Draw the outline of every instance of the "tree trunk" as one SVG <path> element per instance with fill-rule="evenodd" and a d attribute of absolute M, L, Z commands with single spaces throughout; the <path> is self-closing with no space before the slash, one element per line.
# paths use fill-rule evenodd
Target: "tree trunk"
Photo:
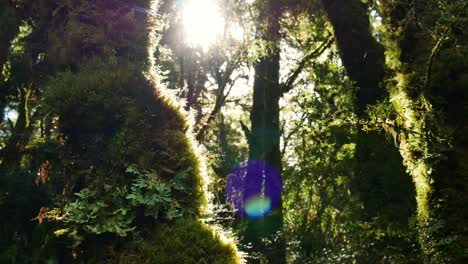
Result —
<path fill-rule="evenodd" d="M 364 220 L 370 220 L 377 216 L 384 216 L 406 226 L 409 217 L 415 208 L 414 191 L 410 178 L 405 171 L 398 150 L 385 137 L 383 133 L 374 131 L 366 132 L 359 127 L 356 138 L 355 171 L 352 183 L 354 192 L 359 195 L 364 207 Z M 384 49 L 371 34 L 368 14 L 366 6 L 361 0 L 322 0 L 324 8 L 333 27 L 339 50 L 340 56 L 350 78 L 358 88 L 356 95 L 357 114 L 359 119 L 368 119 L 366 112 L 367 107 L 375 104 L 387 95 L 386 90 L 380 85 L 384 77 L 385 65 Z M 392 210 L 396 208 L 404 208 L 404 213 L 400 210 Z"/>
<path fill-rule="evenodd" d="M 322 0 L 323 5 L 334 30 L 341 58 L 351 80 L 355 82 L 358 88 L 357 95 L 358 116 L 363 116 L 367 106 L 375 104 L 380 99 L 386 95 L 385 90 L 380 88 L 380 84 L 384 76 L 385 64 L 384 50 L 371 34 L 370 29 L 369 19 L 366 7 L 360 0 Z"/>
<path fill-rule="evenodd" d="M 465 1 L 410 1 L 404 0 L 396 1 L 382 1 L 380 6 L 386 29 L 390 34 L 387 38 L 389 49 L 389 65 L 395 72 L 395 77 L 389 88 L 394 96 L 392 101 L 401 117 L 400 124 L 404 129 L 400 133 L 400 151 L 416 185 L 418 212 L 419 237 L 426 263 L 468 263 L 468 230 L 465 223 L 468 218 L 468 152 L 468 95 L 467 91 L 468 81 L 468 35 L 466 31 L 468 24 Z"/>
<path fill-rule="evenodd" d="M 279 63 L 280 59 L 279 38 L 279 22 L 280 12 L 279 1 L 269 0 L 259 6 L 260 13 L 259 20 L 259 25 L 257 36 L 261 41 L 265 41 L 268 47 L 267 54 L 261 57 L 255 65 L 255 75 L 253 91 L 253 103 L 250 117 L 251 121 L 251 133 L 249 137 L 249 160 L 261 160 L 274 167 L 280 174 L 282 169 L 280 150 L 279 105 L 279 101 L 281 94 L 279 79 Z M 281 234 L 283 226 L 283 218 L 281 202 L 268 215 L 260 219 L 246 219 L 247 227 L 245 237 L 247 241 L 252 243 L 253 250 L 261 254 L 261 259 L 266 260 L 270 263 L 285 263 L 285 244 Z M 270 242 L 266 242 L 261 238 L 269 238 Z"/>

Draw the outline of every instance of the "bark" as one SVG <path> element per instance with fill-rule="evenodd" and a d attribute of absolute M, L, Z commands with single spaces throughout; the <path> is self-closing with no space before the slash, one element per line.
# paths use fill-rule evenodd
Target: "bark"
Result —
<path fill-rule="evenodd" d="M 409 1 L 403 0 L 398 2 L 390 1 L 381 1 L 381 11 L 389 35 L 387 39 L 393 49 L 389 50 L 391 59 L 400 63 L 390 65 L 395 72 L 399 82 L 391 85 L 392 92 L 398 100 L 393 100 L 395 107 L 400 113 L 405 132 L 400 133 L 400 151 L 416 185 L 418 210 L 419 237 L 426 263 L 468 263 L 468 230 L 465 223 L 468 218 L 468 164 L 468 94 L 466 93 L 468 64 L 466 59 L 468 55 L 468 35 L 465 30 L 468 26 L 466 15 L 466 4 L 461 1 Z"/>
<path fill-rule="evenodd" d="M 268 54 L 260 58 L 255 65 L 255 75 L 253 91 L 253 103 L 250 117 L 251 123 L 251 129 L 249 139 L 249 160 L 261 160 L 272 166 L 280 173 L 282 169 L 280 150 L 279 101 L 281 94 L 281 88 L 279 82 L 279 63 L 280 59 L 279 38 L 279 26 L 280 9 L 278 1 L 270 0 L 259 7 L 260 13 L 258 33 L 258 38 L 268 43 Z M 285 263 L 285 244 L 281 234 L 283 223 L 282 205 L 280 201 L 278 206 L 271 211 L 267 216 L 257 220 L 247 219 L 247 229 L 245 233 L 245 237 L 247 241 L 252 243 L 253 250 L 258 252 L 262 255 L 261 259 L 266 259 L 270 263 Z M 260 238 L 267 238 L 273 241 L 270 243 L 265 242 Z"/>
<path fill-rule="evenodd" d="M 351 80 L 354 81 L 359 88 L 357 92 L 357 99 L 358 113 L 362 116 L 367 106 L 374 104 L 386 94 L 384 89 L 380 88 L 380 83 L 383 79 L 384 75 L 384 51 L 382 47 L 371 34 L 369 20 L 366 7 L 360 0 L 322 0 L 323 5 L 334 30 L 341 58 Z"/>
<path fill-rule="evenodd" d="M 356 136 L 355 171 L 352 181 L 354 192 L 360 196 L 360 200 L 364 206 L 364 220 L 369 220 L 377 216 L 383 216 L 388 219 L 393 219 L 404 227 L 415 206 L 414 193 L 410 178 L 405 171 L 398 150 L 388 142 L 383 133 L 373 131 L 369 132 L 363 131 L 360 126 Z M 380 85 L 384 78 L 385 66 L 384 49 L 371 34 L 368 14 L 366 6 L 359 0 L 322 0 L 324 8 L 333 27 L 341 59 L 350 79 L 355 82 L 358 89 L 356 93 L 356 112 L 359 119 L 368 119 L 366 112 L 367 107 L 375 104 L 387 95 L 385 88 Z M 405 208 L 404 213 L 400 210 L 394 210 L 394 208 Z M 396 190 L 390 186 L 399 186 Z"/>

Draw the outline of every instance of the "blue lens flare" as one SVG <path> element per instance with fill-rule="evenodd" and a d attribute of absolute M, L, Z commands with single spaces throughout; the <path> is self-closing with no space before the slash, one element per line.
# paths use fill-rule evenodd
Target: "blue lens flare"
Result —
<path fill-rule="evenodd" d="M 234 168 L 229 175 L 226 187 L 226 198 L 233 206 L 237 213 L 243 216 L 256 219 L 267 215 L 279 202 L 281 197 L 282 187 L 281 179 L 279 173 L 270 165 L 263 161 L 250 160 L 241 163 Z"/>

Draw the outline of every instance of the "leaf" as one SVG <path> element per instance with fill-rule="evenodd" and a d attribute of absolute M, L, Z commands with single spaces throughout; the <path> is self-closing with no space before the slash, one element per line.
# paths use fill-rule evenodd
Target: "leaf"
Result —
<path fill-rule="evenodd" d="M 139 170 L 134 165 L 130 165 L 126 170 L 127 173 L 130 173 L 135 175 L 139 175 L 141 174 Z"/>
<path fill-rule="evenodd" d="M 164 170 L 162 171 L 167 172 L 173 174 L 175 173 L 175 171 L 169 168 L 165 167 L 162 167 L 161 165 L 161 170 Z"/>

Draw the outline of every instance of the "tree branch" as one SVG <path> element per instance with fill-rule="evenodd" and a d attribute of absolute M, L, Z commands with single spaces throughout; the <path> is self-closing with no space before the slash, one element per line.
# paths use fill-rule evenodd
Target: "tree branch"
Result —
<path fill-rule="evenodd" d="M 331 46 L 334 41 L 334 37 L 330 37 L 325 41 L 316 49 L 308 54 L 301 60 L 296 68 L 289 76 L 285 83 L 281 84 L 281 94 L 283 95 L 288 92 L 293 88 L 294 83 L 299 76 L 299 75 L 303 70 L 308 62 L 314 58 L 318 57 L 320 55 L 327 49 Z"/>
<path fill-rule="evenodd" d="M 240 120 L 241 127 L 244 133 L 244 134 L 248 141 L 250 141 L 251 133 L 250 129 L 241 121 Z"/>
<path fill-rule="evenodd" d="M 450 27 L 447 27 L 447 28 L 442 35 L 433 48 L 431 52 L 430 56 L 426 65 L 426 74 L 424 83 L 423 87 L 425 88 L 429 85 L 431 78 L 431 72 L 434 58 L 439 52 L 441 48 L 442 44 L 447 38 L 448 37 L 446 37 L 449 31 Z"/>
<path fill-rule="evenodd" d="M 218 88 L 216 92 L 216 98 L 215 105 L 212 111 L 206 116 L 205 116 L 199 120 L 206 120 L 201 126 L 196 133 L 196 137 L 199 142 L 203 140 L 207 129 L 209 125 L 215 118 L 217 114 L 225 104 L 226 100 L 230 93 L 233 87 L 240 76 L 236 76 L 232 81 L 231 76 L 235 70 L 241 63 L 240 57 L 243 51 L 239 51 L 239 54 L 231 61 L 229 61 L 225 71 L 222 73 L 216 69 L 215 73 L 216 75 L 216 80 Z M 226 93 L 225 93 L 228 83 L 230 85 Z"/>

